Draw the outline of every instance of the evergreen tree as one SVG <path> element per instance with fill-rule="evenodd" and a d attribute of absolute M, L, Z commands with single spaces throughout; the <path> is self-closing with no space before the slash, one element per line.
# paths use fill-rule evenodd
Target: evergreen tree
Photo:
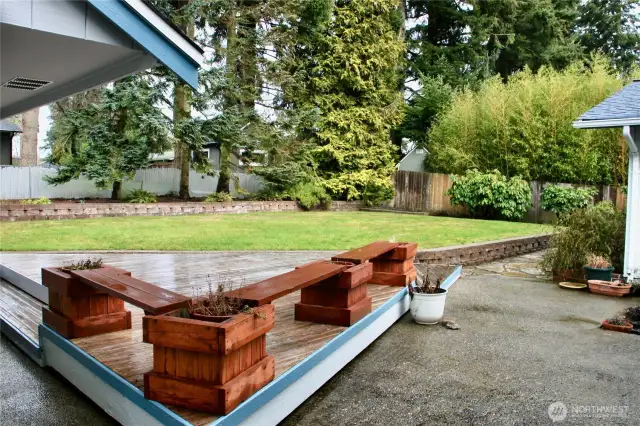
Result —
<path fill-rule="evenodd" d="M 99 102 L 93 103 L 81 108 L 68 108 L 59 111 L 54 130 L 47 135 L 52 152 L 47 161 L 59 166 L 58 173 L 45 179 L 52 184 L 61 184 L 84 175 L 99 188 L 112 187 L 112 199 L 121 198 L 122 181 L 132 178 L 136 171 L 147 166 L 151 154 L 163 152 L 169 145 L 169 121 L 155 105 L 159 104 L 162 94 L 140 77 L 130 77 L 116 82 L 112 87 L 102 88 Z"/>
<path fill-rule="evenodd" d="M 588 0 L 581 3 L 575 30 L 578 36 L 580 43 L 588 54 L 600 52 L 608 56 L 612 61 L 615 67 L 624 73 L 628 73 L 634 65 L 640 65 L 640 0 Z"/>

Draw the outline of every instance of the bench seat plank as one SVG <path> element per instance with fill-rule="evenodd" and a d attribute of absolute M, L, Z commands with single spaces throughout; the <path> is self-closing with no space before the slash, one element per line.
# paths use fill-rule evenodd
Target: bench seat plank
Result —
<path fill-rule="evenodd" d="M 189 299 L 188 297 L 162 289 L 152 284 L 124 275 L 111 273 L 99 270 L 79 270 L 75 271 L 70 271 L 70 275 L 87 285 L 105 292 L 143 309 L 147 312 L 154 315 L 164 313 L 178 309 L 188 307 Z"/>
<path fill-rule="evenodd" d="M 388 252 L 394 249 L 401 244 L 397 243 L 385 241 L 376 241 L 374 242 L 359 248 L 337 255 L 331 258 L 334 261 L 340 261 L 351 262 L 357 264 L 363 263 Z"/>
<path fill-rule="evenodd" d="M 259 306 L 269 303 L 274 300 L 293 292 L 312 285 L 331 277 L 337 275 L 350 266 L 324 261 L 326 262 L 314 262 L 298 268 L 284 274 L 269 278 L 265 280 L 224 293 L 229 297 L 236 297 L 250 301 Z"/>

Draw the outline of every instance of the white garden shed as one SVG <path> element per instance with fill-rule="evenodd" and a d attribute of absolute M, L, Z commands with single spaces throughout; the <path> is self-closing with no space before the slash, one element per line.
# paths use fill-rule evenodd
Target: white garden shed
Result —
<path fill-rule="evenodd" d="M 574 128 L 589 129 L 622 127 L 624 137 L 629 147 L 629 156 L 626 227 L 626 238 L 624 264 L 624 275 L 630 279 L 640 279 L 640 80 L 634 80 L 633 82 L 580 116 L 573 124 Z"/>

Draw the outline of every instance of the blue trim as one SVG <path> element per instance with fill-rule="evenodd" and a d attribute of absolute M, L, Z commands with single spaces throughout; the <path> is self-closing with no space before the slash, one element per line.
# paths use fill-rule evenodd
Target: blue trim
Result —
<path fill-rule="evenodd" d="M 145 411 L 164 425 L 191 425 L 186 420 L 176 414 L 160 403 L 146 399 L 142 391 L 101 363 L 80 348 L 45 325 L 40 323 L 39 328 L 40 339 L 46 338 L 77 361 L 104 382 L 133 403 Z"/>
<path fill-rule="evenodd" d="M 118 0 L 87 0 L 92 6 L 138 43 L 161 62 L 173 71 L 188 84 L 196 90 L 198 86 L 198 65 L 184 52 L 169 41 L 163 35 L 123 2 Z"/>
<path fill-rule="evenodd" d="M 335 337 L 323 346 L 256 393 L 240 405 L 229 414 L 216 420 L 210 425 L 237 425 L 250 416 L 250 415 L 302 377 L 317 365 L 346 343 L 353 337 L 371 324 L 389 310 L 399 303 L 408 295 L 408 291 L 405 287 L 381 306 Z"/>
<path fill-rule="evenodd" d="M 440 288 L 446 289 L 447 290 L 460 278 L 462 270 L 462 266 L 458 265 L 454 271 L 441 283 Z"/>
<path fill-rule="evenodd" d="M 335 337 L 323 346 L 250 397 L 229 414 L 214 421 L 211 425 L 237 425 L 246 419 L 254 412 L 267 403 L 292 384 L 301 378 L 313 368 L 346 343 L 357 334 L 369 326 L 376 320 L 408 296 L 408 289 L 405 287 L 381 306 Z M 462 266 L 458 266 L 444 281 L 442 285 L 449 287 L 461 276 Z"/>
<path fill-rule="evenodd" d="M 31 358 L 32 360 L 40 365 L 42 358 L 42 352 L 40 346 L 30 338 L 23 333 L 15 326 L 12 323 L 0 316 L 0 333 L 3 334 Z"/>

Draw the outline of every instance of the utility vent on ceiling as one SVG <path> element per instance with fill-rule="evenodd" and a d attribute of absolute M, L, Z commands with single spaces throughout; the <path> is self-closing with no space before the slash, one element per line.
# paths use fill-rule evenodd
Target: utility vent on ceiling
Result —
<path fill-rule="evenodd" d="M 53 82 L 49 81 L 36 79 L 21 77 L 16 77 L 9 81 L 3 85 L 5 87 L 17 89 L 33 91 Z"/>

